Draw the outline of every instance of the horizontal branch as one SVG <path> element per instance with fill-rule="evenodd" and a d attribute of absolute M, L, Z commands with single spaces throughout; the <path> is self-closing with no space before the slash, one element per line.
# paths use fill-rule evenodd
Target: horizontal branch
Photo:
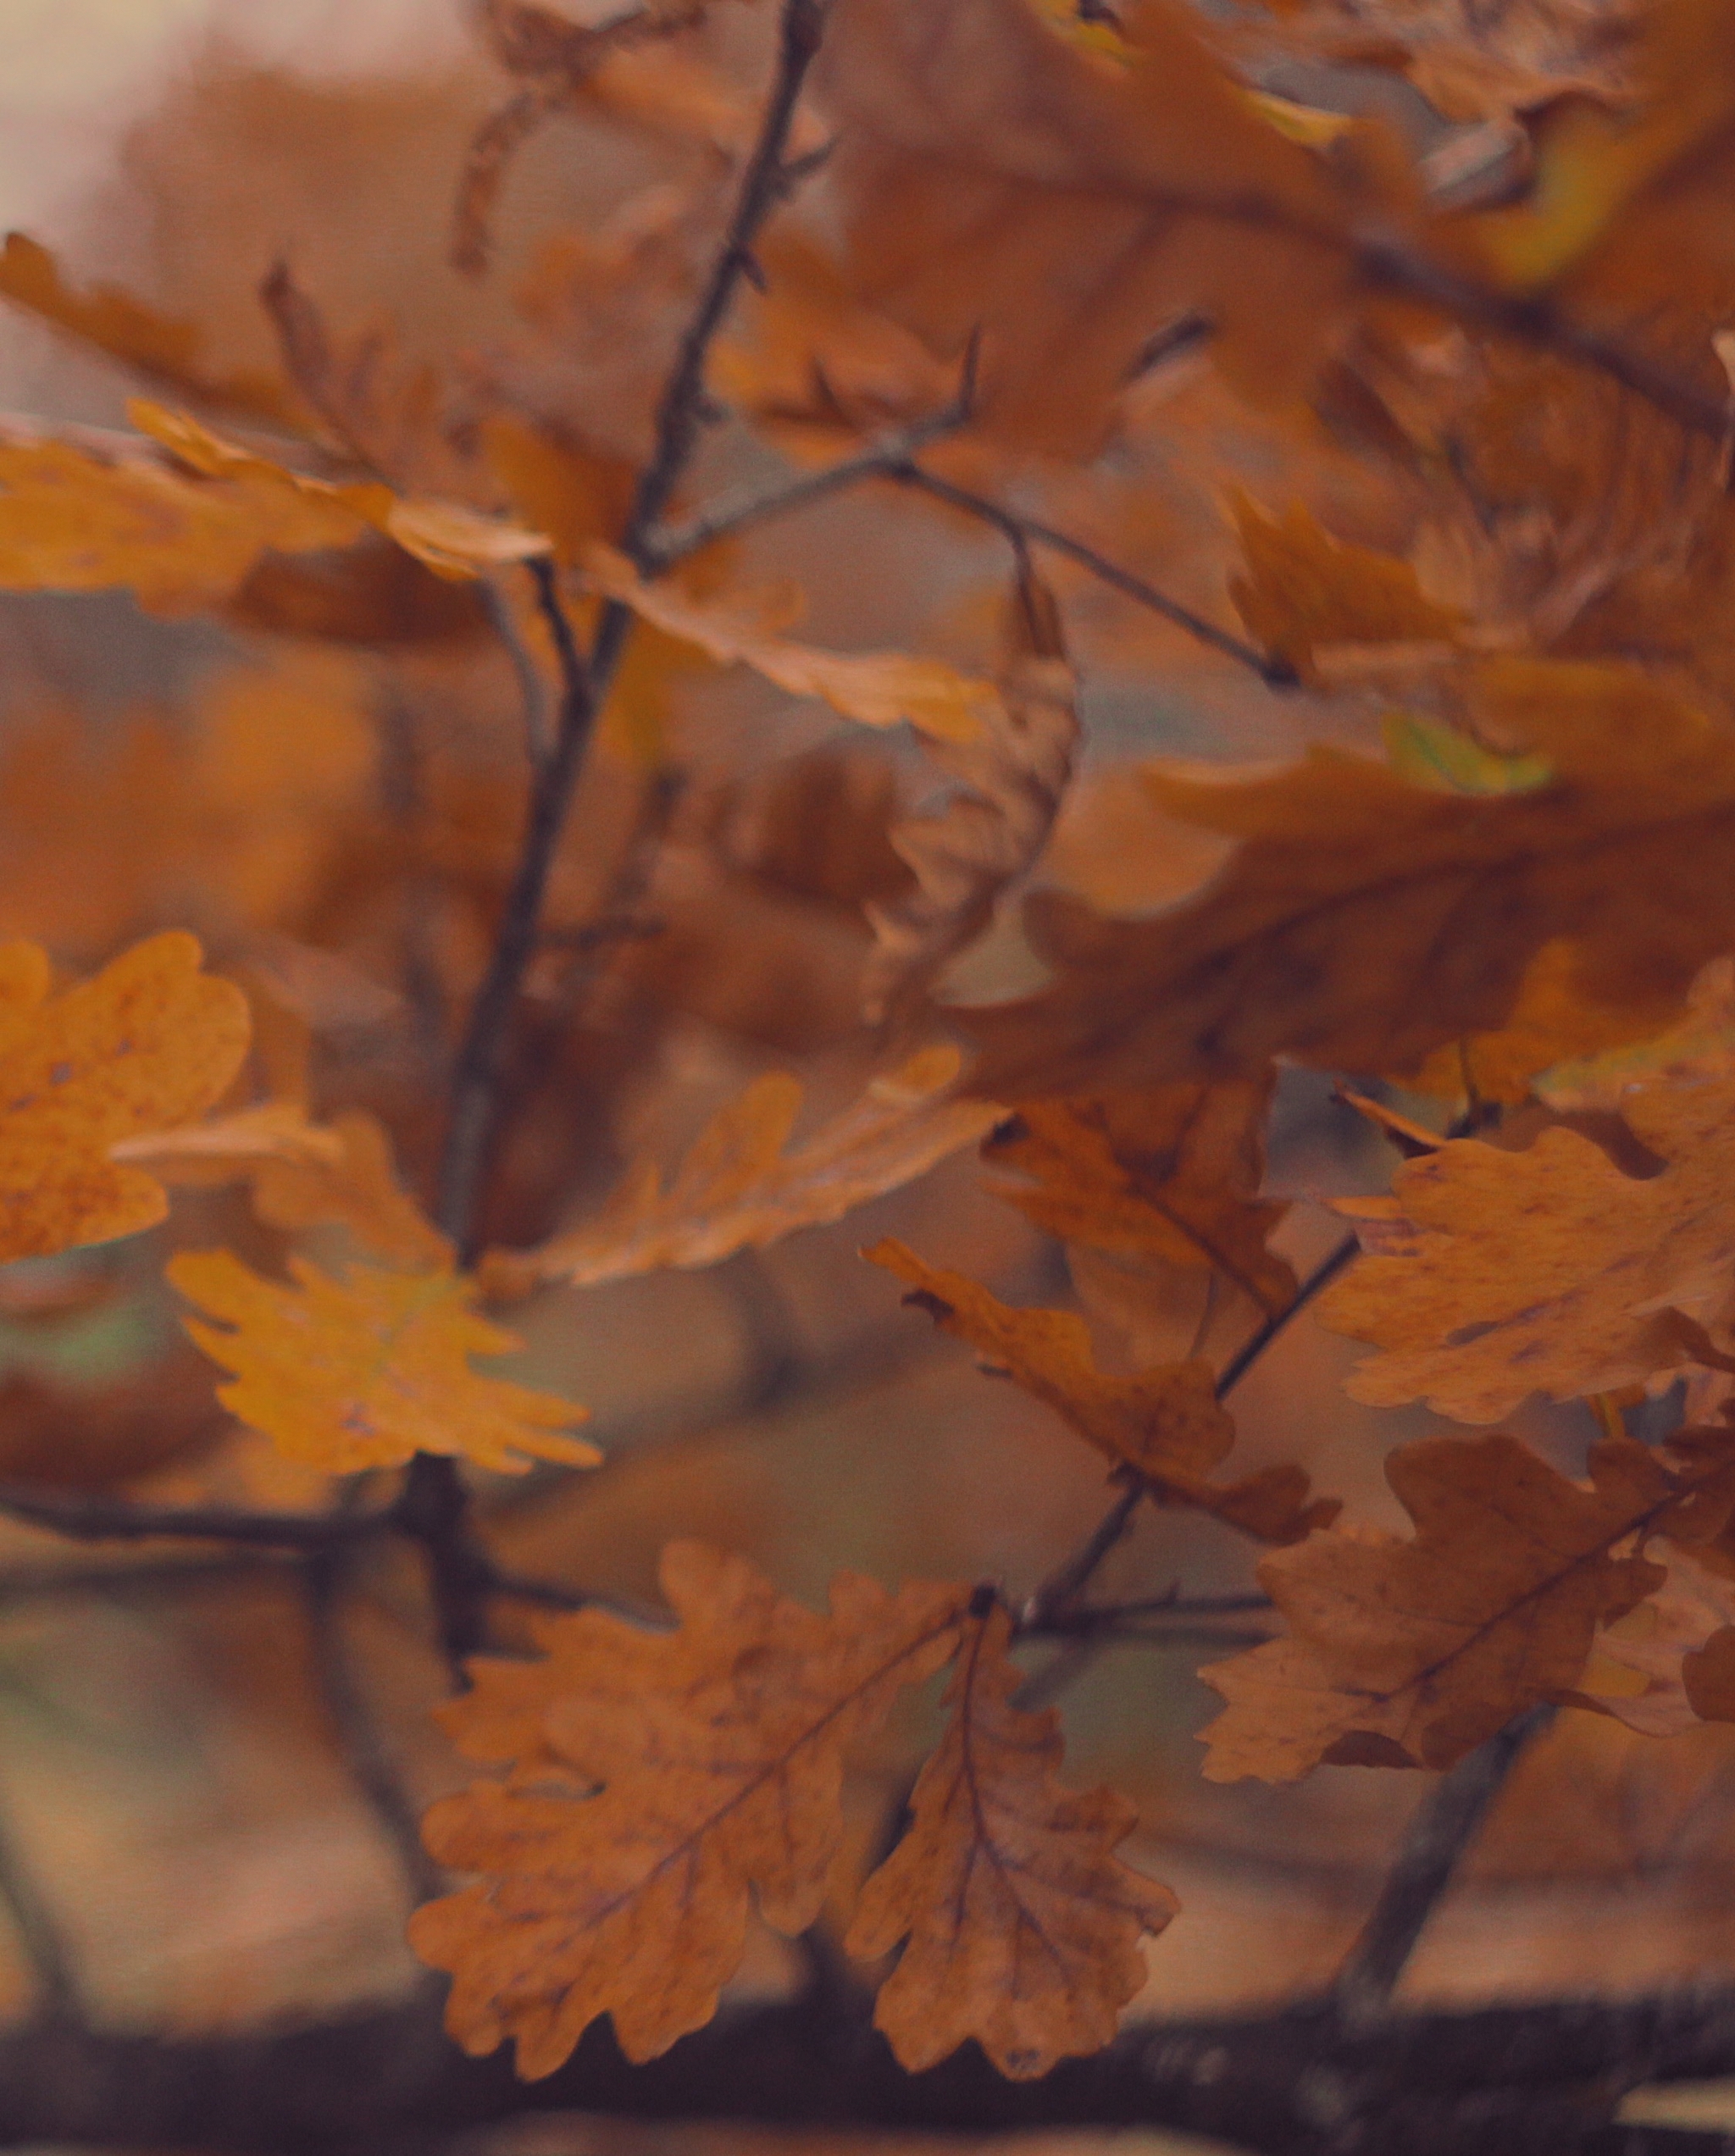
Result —
<path fill-rule="evenodd" d="M 1344 2150 L 1367 2156 L 1586 2156 L 1600 2148 L 1619 2094 L 1641 2082 L 1710 2076 L 1735 2068 L 1735 1989 L 1722 1983 L 1634 2000 L 1544 2001 L 1472 2012 L 1398 2015 L 1358 2033 L 1316 1999 L 1262 2017 L 1130 2026 L 1106 2051 L 1026 2082 L 1003 2081 L 972 2048 L 921 2076 L 905 2076 L 873 2031 L 798 2002 L 733 2008 L 649 2066 L 629 2066 L 602 2026 L 592 2028 L 568 2065 L 534 2085 L 516 2082 L 504 2054 L 469 2060 L 441 2037 L 431 1987 L 399 2006 L 303 2028 L 173 2041 L 36 2022 L 0 2035 L 0 2145 L 68 2143 L 319 2156 L 372 2145 L 414 2146 L 514 2116 L 553 2109 L 660 2120 L 732 2120 L 779 2126 L 975 2131 L 1167 2127 L 1217 2136 L 1270 2156 Z"/>
<path fill-rule="evenodd" d="M 230 1508 L 154 1506 L 102 1495 L 83 1495 L 15 1484 L 0 1484 L 0 1514 L 78 1541 L 178 1538 L 214 1540 L 238 1545 L 315 1550 L 358 1542 L 386 1532 L 396 1525 L 395 1509 L 370 1512 L 274 1512 Z"/>

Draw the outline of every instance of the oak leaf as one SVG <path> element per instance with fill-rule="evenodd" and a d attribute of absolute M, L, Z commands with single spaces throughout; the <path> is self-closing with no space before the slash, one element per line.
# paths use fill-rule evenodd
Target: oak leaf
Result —
<path fill-rule="evenodd" d="M 966 1596 L 956 1588 L 910 1585 L 895 1597 L 862 1577 L 840 1575 L 823 1617 L 780 1596 L 748 1563 L 694 1543 L 673 1543 L 664 1553 L 661 1581 L 679 1630 L 652 1632 L 594 1610 L 538 1626 L 548 1659 L 529 1667 L 476 1662 L 474 1690 L 441 1711 L 447 1730 L 469 1757 L 515 1762 L 518 1788 L 479 1784 L 433 1807 L 424 1832 L 435 1859 L 484 1878 L 416 1912 L 410 1940 L 422 1958 L 454 1976 L 446 2026 L 474 2053 L 516 2037 L 519 2072 L 535 2078 L 559 2065 L 593 2019 L 611 2013 L 620 2048 L 635 2062 L 653 2058 L 714 2014 L 720 1988 L 740 1965 L 752 1903 L 777 1930 L 796 1934 L 818 1916 L 844 1829 L 840 1802 L 845 1753 L 881 1724 L 900 1689 L 932 1675 L 954 1652 Z"/>
<path fill-rule="evenodd" d="M 1450 642 L 1462 622 L 1456 611 L 1438 605 L 1424 595 L 1414 567 L 1400 558 L 1340 541 L 1325 530 L 1300 502 L 1278 516 L 1237 489 L 1229 498 L 1245 563 L 1245 573 L 1230 578 L 1229 594 L 1248 629 L 1272 658 L 1309 674 L 1317 646 L 1350 643 Z"/>
<path fill-rule="evenodd" d="M 1671 1554 L 1666 1582 L 1655 1595 L 1602 1632 L 1577 1699 L 1605 1712 L 1645 1736 L 1676 1736 L 1704 1719 L 1735 1719 L 1735 1711 L 1706 1714 L 1691 1694 L 1715 1707 L 1716 1686 L 1705 1681 L 1723 1649 L 1716 1650 L 1710 1665 L 1699 1660 L 1715 1635 L 1735 1624 L 1735 1582 L 1680 1551 Z"/>
<path fill-rule="evenodd" d="M 845 1943 L 853 1955 L 878 1958 L 903 1943 L 901 1959 L 879 1992 L 874 2018 L 906 2072 L 926 2070 L 973 2037 L 1001 2074 L 1023 2080 L 1044 2075 L 1062 2058 L 1100 2050 L 1113 2037 L 1118 2014 L 1145 1981 L 1140 1937 L 1161 1932 L 1178 1908 L 1172 1892 L 1126 1865 L 1114 1852 L 1138 1822 L 1136 1807 L 1106 1788 L 1070 1793 L 1056 1778 L 1062 1749 L 1056 1711 L 1023 1712 L 1013 1702 L 1023 1675 L 1007 1656 L 1010 1617 L 998 1606 L 967 1623 L 945 1700 L 953 1713 L 909 1800 L 909 1826 L 891 1854 L 864 1884 Z"/>
<path fill-rule="evenodd" d="M 789 1145 L 803 1098 L 800 1083 L 786 1073 L 768 1073 L 717 1113 L 666 1185 L 654 1160 L 640 1160 L 592 1222 L 530 1252 L 490 1251 L 479 1269 L 486 1293 L 504 1299 L 527 1294 L 540 1282 L 590 1285 L 664 1267 L 710 1266 L 739 1249 L 762 1247 L 801 1228 L 836 1221 L 856 1205 L 911 1181 L 959 1147 L 983 1135 L 999 1112 L 984 1104 L 949 1098 L 960 1067 L 956 1050 L 933 1047 L 871 1081 L 859 1100 L 809 1137 Z"/>
<path fill-rule="evenodd" d="M 927 1311 L 942 1329 L 967 1342 L 985 1361 L 1051 1408 L 1118 1467 L 1133 1469 L 1163 1499 L 1206 1511 L 1258 1539 L 1280 1544 L 1298 1539 L 1337 1516 L 1335 1500 L 1308 1500 L 1308 1477 L 1294 1466 L 1272 1466 L 1231 1486 L 1206 1480 L 1234 1444 L 1234 1423 L 1217 1399 L 1212 1370 L 1202 1359 L 1161 1365 L 1119 1378 L 1096 1368 L 1086 1322 L 1074 1312 L 1010 1308 L 968 1277 L 929 1266 L 900 1242 L 887 1238 L 862 1254 L 912 1285 L 909 1301 Z"/>
<path fill-rule="evenodd" d="M 1289 1634 L 1200 1672 L 1229 1704 L 1205 1732 L 1209 1778 L 1293 1780 L 1321 1761 L 1446 1768 L 1531 1704 L 1579 1685 L 1597 1627 L 1630 1611 L 1666 1579 L 1662 1566 L 1616 1548 L 1676 1528 L 1696 1539 L 1726 1517 L 1735 1490 L 1728 1441 L 1673 1470 L 1633 1439 L 1604 1440 L 1592 1450 L 1589 1488 L 1575 1483 L 1508 1435 L 1426 1440 L 1390 1455 L 1386 1479 L 1416 1526 L 1411 1540 L 1360 1528 L 1328 1531 L 1262 1560 L 1260 1581 L 1289 1623 Z"/>
<path fill-rule="evenodd" d="M 0 295 L 69 335 L 108 355 L 148 380 L 197 402 L 269 425 L 298 427 L 303 415 L 280 378 L 260 370 L 215 374 L 202 363 L 202 333 L 193 324 L 166 317 L 119 287 L 105 284 L 79 292 L 67 283 L 52 252 L 22 232 L 11 231 L 0 249 Z"/>
<path fill-rule="evenodd" d="M 1459 795 L 1410 782 L 1376 762 L 1322 746 L 1279 774 L 1226 783 L 1148 767 L 1145 783 L 1166 813 L 1241 840 L 1224 867 L 1193 899 L 1150 920 L 1110 920 L 1056 894 L 1037 893 L 1026 907 L 1032 939 L 1059 975 L 1053 986 L 1022 1001 L 953 1011 L 952 1019 L 984 1046 L 971 1086 L 1002 1100 L 1114 1085 L 1256 1074 L 1278 1053 L 1336 1070 L 1413 1071 L 1438 1046 L 1501 1025 L 1517 1001 L 1527 963 L 1550 940 L 1571 939 L 1578 1000 L 1608 1011 L 1611 1023 L 1666 1024 L 1700 966 L 1735 938 L 1735 740 L 1656 684 L 1623 668 L 1503 659 L 1485 663 L 1471 678 L 1476 713 L 1499 738 L 1514 737 L 1549 760 L 1553 783 L 1494 799 Z"/>
<path fill-rule="evenodd" d="M 1322 1300 L 1319 1315 L 1331 1328 L 1375 1343 L 1383 1352 L 1360 1365 L 1348 1383 L 1350 1396 L 1382 1405 L 1425 1398 L 1436 1411 L 1469 1423 L 1497 1421 L 1534 1391 L 1561 1400 L 1642 1383 L 1692 1361 L 1677 1319 L 1694 1320 L 1725 1353 L 1735 1341 L 1735 1185 L 1726 1140 L 1735 1107 L 1735 1077 L 1726 1068 L 1716 1076 L 1635 1086 L 1621 1098 L 1621 1113 L 1635 1138 L 1666 1165 L 1648 1178 L 1624 1173 L 1599 1146 L 1570 1128 L 1549 1127 L 1523 1152 L 1502 1151 L 1478 1139 L 1456 1139 L 1398 1171 L 1390 1198 L 1346 1201 L 1366 1253 Z"/>
<path fill-rule="evenodd" d="M 934 736 L 929 756 L 960 787 L 937 811 L 906 817 L 891 827 L 890 842 L 916 874 L 914 890 L 895 899 L 869 903 L 877 945 L 863 982 L 863 1012 L 876 1023 L 923 988 L 989 925 L 1003 892 L 1033 867 L 1050 835 L 1070 779 L 1079 734 L 1075 684 L 1057 604 L 1049 589 L 1022 560 L 1006 612 L 998 699 L 984 712 L 982 730 L 973 740 Z"/>
<path fill-rule="evenodd" d="M 585 581 L 667 635 L 697 646 L 720 664 L 743 663 L 792 695 L 818 696 L 841 715 L 867 725 L 890 729 L 906 720 L 931 739 L 962 745 L 977 741 L 1004 723 L 1001 696 L 992 683 L 963 674 L 945 662 L 893 652 L 840 653 L 790 641 L 779 633 L 789 620 L 792 603 L 782 597 L 760 603 L 757 618 L 717 601 L 698 600 L 638 578 L 624 557 L 607 547 L 592 546 L 584 555 Z"/>
<path fill-rule="evenodd" d="M 136 1233 L 164 1217 L 169 1202 L 158 1177 L 111 1152 L 116 1145 L 189 1122 L 211 1106 L 233 1080 L 247 1053 L 249 1028 L 246 1000 L 233 984 L 202 974 L 201 947 L 191 935 L 171 931 L 136 945 L 91 978 L 52 994 L 50 962 L 38 945 L 22 942 L 0 943 L 0 1262 Z"/>
<path fill-rule="evenodd" d="M 565 1433 L 586 1411 L 560 1397 L 474 1371 L 470 1357 L 507 1354 L 522 1343 L 474 1311 L 475 1283 L 451 1271 L 404 1272 L 359 1268 L 334 1278 L 291 1253 L 289 1285 L 258 1275 L 227 1250 L 180 1253 L 166 1267 L 169 1280 L 202 1315 L 184 1321 L 187 1333 L 211 1359 L 232 1374 L 218 1395 L 241 1422 L 267 1435 L 288 1456 L 336 1474 L 402 1465 L 419 1451 L 464 1458 L 498 1472 L 521 1472 L 535 1458 L 571 1466 L 595 1465 L 596 1449 Z"/>
<path fill-rule="evenodd" d="M 1292 1267 L 1267 1248 L 1267 1239 L 1288 1207 L 1256 1198 L 1263 1165 L 1262 1128 L 1275 1081 L 1274 1072 L 1262 1079 L 1149 1088 L 1027 1104 L 985 1140 L 982 1157 L 991 1168 L 1012 1171 L 990 1186 L 1051 1236 L 1123 1257 L 1150 1258 L 1214 1273 L 1245 1293 L 1268 1315 L 1278 1315 L 1294 1301 L 1297 1284 Z"/>
<path fill-rule="evenodd" d="M 346 1227 L 361 1249 L 387 1264 L 409 1270 L 440 1268 L 452 1263 L 453 1247 L 401 1186 L 396 1173 L 391 1138 L 380 1120 L 364 1110 L 341 1111 L 321 1133 L 330 1149 L 294 1156 L 284 1151 L 263 1160 L 251 1171 L 253 1210 L 268 1225 L 291 1232 L 328 1224 Z"/>

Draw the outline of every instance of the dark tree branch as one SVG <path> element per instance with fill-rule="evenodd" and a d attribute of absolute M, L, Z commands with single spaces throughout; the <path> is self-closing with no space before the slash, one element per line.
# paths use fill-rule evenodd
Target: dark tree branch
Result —
<path fill-rule="evenodd" d="M 144 1505 L 108 1496 L 75 1494 L 7 1483 L 0 1486 L 0 1513 L 71 1539 L 88 1541 L 175 1538 L 214 1540 L 233 1544 L 310 1551 L 356 1544 L 389 1531 L 396 1522 L 396 1510 L 373 1512 L 274 1513 L 216 1507 L 167 1507 Z"/>
<path fill-rule="evenodd" d="M 1422 1932 L 1522 1752 L 1552 1719 L 1553 1708 L 1542 1704 L 1521 1715 L 1460 1762 L 1430 1791 L 1415 1817 L 1366 1922 L 1337 1977 L 1336 1995 L 1344 2015 L 1351 2024 L 1373 2020 L 1388 2010 L 1395 1986 Z"/>
<path fill-rule="evenodd" d="M 592 2028 L 566 2066 L 534 2085 L 516 2082 L 506 2056 L 468 2059 L 440 2036 L 436 2008 L 425 1992 L 406 2004 L 310 2027 L 175 2041 L 33 2023 L 0 2036 L 0 2145 L 77 2144 L 332 2156 L 367 2146 L 417 2147 L 504 2119 L 556 2109 L 658 2120 L 741 2120 L 768 2126 L 1000 2132 L 1048 2129 L 1172 2128 L 1219 2137 L 1270 2156 L 1627 2156 L 1632 2145 L 1607 2137 L 1621 2093 L 1645 2081 L 1703 2077 L 1735 2068 L 1735 1991 L 1725 1982 L 1634 2000 L 1571 1999 L 1461 2013 L 1394 2015 L 1366 2031 L 1347 2028 L 1328 2001 L 1305 2001 L 1267 2016 L 1129 2026 L 1107 2050 L 1029 2081 L 1003 2081 L 972 2047 L 929 2072 L 907 2076 L 865 2025 L 824 2020 L 813 2001 L 734 2007 L 647 2067 L 627 2065 L 603 2026 Z"/>
<path fill-rule="evenodd" d="M 1166 595 L 1083 542 L 1051 526 L 941 479 L 911 462 L 885 475 L 995 526 L 1018 546 L 1038 545 L 1071 561 L 1125 596 L 1181 628 L 1198 640 L 1248 668 L 1272 687 L 1295 687 L 1300 679 L 1289 663 L 1273 658 Z"/>
<path fill-rule="evenodd" d="M 1349 1265 L 1359 1250 L 1359 1240 L 1353 1231 L 1344 1238 L 1301 1283 L 1293 1303 L 1266 1320 L 1228 1361 L 1218 1379 L 1216 1389 L 1219 1401 L 1228 1397 L 1289 1323 Z"/>

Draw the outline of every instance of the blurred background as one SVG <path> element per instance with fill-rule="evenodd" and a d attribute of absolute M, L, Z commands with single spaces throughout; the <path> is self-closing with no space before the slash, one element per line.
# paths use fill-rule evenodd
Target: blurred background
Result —
<path fill-rule="evenodd" d="M 490 277 L 467 280 L 446 260 L 451 204 L 468 139 L 508 87 L 450 0 L 7 0 L 0 10 L 0 222 L 51 245 L 76 283 L 114 281 L 204 331 L 213 365 L 275 363 L 258 284 L 280 258 L 344 338 L 377 337 L 378 416 L 419 485 L 467 485 L 476 431 L 505 415 L 544 447 L 621 472 L 640 451 L 654 371 L 716 225 L 730 124 L 636 117 L 628 103 L 557 119 L 527 145 L 504 185 Z M 372 1108 L 424 1179 L 438 1139 L 438 1078 L 509 867 L 523 779 L 520 680 L 482 610 L 452 588 L 334 596 L 312 580 L 250 585 L 221 621 L 163 619 L 121 596 L 0 596 L 0 923 L 83 968 L 158 923 L 191 925 L 256 995 L 265 1058 L 310 1056 L 318 1106 Z M 383 1555 L 337 1586 L 257 1554 L 79 1548 L 0 1527 L 0 1879 L 15 1919 L 0 1941 L 0 2000 L 23 2013 L 45 1941 L 98 2021 L 190 2031 L 313 2016 L 421 1981 L 400 1939 L 413 1868 L 344 1763 L 325 1685 L 341 1654 L 417 1805 L 466 1777 L 426 1715 L 443 1688 L 413 1573 Z M 590 1404 L 603 1469 L 489 1488 L 491 1530 L 514 1569 L 621 1594 L 651 1594 L 662 1542 L 690 1532 L 736 1545 L 809 1599 L 839 1567 L 1034 1584 L 1098 1517 L 1106 1494 L 1092 1456 L 1042 1409 L 980 1373 L 856 1252 L 887 1232 L 1017 1302 L 1088 1302 L 1106 1360 L 1235 1344 L 1254 1314 L 1203 1306 L 1196 1279 L 1083 1282 L 964 1156 L 845 1222 L 711 1269 L 546 1296 L 524 1313 L 529 1376 Z M 706 673 L 654 641 L 625 683 L 557 878 L 554 924 L 573 929 L 611 889 L 651 926 L 598 957 L 552 945 L 539 971 L 490 1233 L 524 1243 L 596 1200 L 637 1153 L 667 1160 L 759 1071 L 795 1069 L 816 1115 L 851 1098 L 871 1062 L 853 1008 L 867 900 L 897 885 L 884 825 L 920 772 L 759 684 Z M 1568 1711 L 1525 1763 L 1404 1981 L 1417 1999 L 1546 1994 L 1597 1971 L 1622 1988 L 1728 1959 L 1735 1889 L 1735 1731 L 1708 1726 L 1663 1744 Z M 1196 1642 L 1083 1660 L 1062 1689 L 1072 1776 L 1128 1790 L 1146 1821 L 1136 1859 L 1178 1888 L 1183 1913 L 1152 1950 L 1144 2015 L 1260 2005 L 1325 1979 L 1355 1931 L 1422 1778 L 1328 1767 L 1293 1791 L 1202 1784 L 1194 1732 L 1212 1711 Z M 283 1248 L 224 1194 L 188 1193 L 161 1235 L 0 1274 L 0 1473 L 148 1495 L 318 1503 L 331 1494 L 229 1427 L 158 1282 L 166 1249 L 223 1240 L 267 1262 Z M 1041 875 L 1112 906 L 1158 904 L 1209 865 L 1145 829 L 1124 767 L 1155 753 L 1246 762 L 1364 729 L 1356 709 L 1282 700 L 1092 588 L 1061 583 L 1085 688 L 1086 775 Z M 1106 471 L 1024 474 L 1032 498 L 1190 604 L 1226 619 L 1221 477 L 1299 485 L 1372 540 L 1388 511 L 1353 459 L 1278 443 L 1187 363 L 1150 388 Z M 800 579 L 816 640 L 933 650 L 978 664 L 990 646 L 1005 563 L 981 533 L 881 490 L 763 530 L 727 565 L 731 579 Z M 1244 1466 L 1296 1456 L 1361 1519 L 1399 1526 L 1379 1463 L 1430 1418 L 1359 1409 L 1340 1390 L 1355 1351 L 1302 1316 L 1236 1395 Z M 1296 1074 L 1279 1093 L 1268 1185 L 1294 1205 L 1277 1240 L 1303 1270 L 1335 1241 L 1331 1196 L 1383 1187 L 1394 1156 L 1319 1080 Z M 112 429 L 136 384 L 37 320 L 0 310 L 0 408 Z M 1109 1591 L 1234 1592 L 1252 1584 L 1250 1554 L 1208 1521 L 1150 1515 L 1111 1563 Z M 856 1799 L 865 1847 L 923 1732 L 914 1710 L 868 1764 Z M 705 49 L 716 96 L 751 86 L 763 25 L 733 9 Z M 501 2142 L 527 2154 L 679 2137 L 552 2120 Z M 1588 1414 L 1535 1412 L 1522 1432 L 1570 1466 L 1594 1433 Z M 978 961 L 978 993 L 1015 988 L 1029 959 L 1010 923 Z M 723 442 L 693 495 L 762 467 Z M 746 1981 L 787 1985 L 790 1957 L 767 1935 Z"/>

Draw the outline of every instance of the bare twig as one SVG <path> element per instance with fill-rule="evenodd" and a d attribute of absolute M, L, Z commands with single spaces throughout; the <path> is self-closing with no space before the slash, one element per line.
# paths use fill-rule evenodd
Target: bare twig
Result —
<path fill-rule="evenodd" d="M 1156 589 L 1141 578 L 1115 563 L 1092 547 L 1052 526 L 938 477 L 912 462 L 887 471 L 886 476 L 994 525 L 1017 545 L 1039 545 L 1069 560 L 1131 600 L 1164 618 L 1199 640 L 1253 671 L 1271 687 L 1294 687 L 1300 678 L 1286 662 L 1272 657 Z"/>
<path fill-rule="evenodd" d="M 740 490 L 682 524 L 656 530 L 642 542 L 642 552 L 657 568 L 666 568 L 718 540 L 748 527 L 786 515 L 870 478 L 899 474 L 921 448 L 965 424 L 970 416 L 972 396 L 967 383 L 954 401 L 940 411 L 883 435 L 851 456 L 794 479 L 763 488 Z"/>
<path fill-rule="evenodd" d="M 1365 1926 L 1339 1971 L 1333 1995 L 1348 2025 L 1362 2026 L 1386 2014 L 1394 1987 L 1418 1939 L 1522 1752 L 1549 1725 L 1555 1710 L 1544 1704 L 1519 1716 L 1455 1766 L 1429 1793 L 1418 1811 Z"/>
<path fill-rule="evenodd" d="M 361 1693 L 343 1630 L 341 1601 L 346 1582 L 348 1552 L 327 1548 L 308 1557 L 302 1568 L 308 1605 L 309 1643 L 317 1682 L 346 1767 L 392 1843 L 413 1897 L 419 1901 L 440 1891 L 443 1875 L 424 1848 L 414 1806 L 390 1756 L 380 1728 Z"/>
<path fill-rule="evenodd" d="M 483 579 L 479 587 L 485 610 L 510 660 L 518 690 L 529 760 L 533 770 L 546 761 L 552 744 L 547 684 L 519 629 L 510 602 L 494 579 Z"/>
<path fill-rule="evenodd" d="M 1285 1327 L 1352 1261 L 1361 1245 L 1353 1230 L 1333 1248 L 1300 1285 L 1294 1301 L 1281 1311 L 1267 1318 L 1232 1357 L 1217 1380 L 1216 1390 L 1219 1400 L 1227 1398 Z"/>
<path fill-rule="evenodd" d="M 181 1538 L 289 1549 L 314 1550 L 355 1544 L 389 1531 L 396 1522 L 395 1510 L 370 1512 L 277 1513 L 219 1507 L 150 1506 L 103 1495 L 82 1495 L 6 1483 L 0 1486 L 0 1513 L 75 1540 L 96 1541 Z"/>

